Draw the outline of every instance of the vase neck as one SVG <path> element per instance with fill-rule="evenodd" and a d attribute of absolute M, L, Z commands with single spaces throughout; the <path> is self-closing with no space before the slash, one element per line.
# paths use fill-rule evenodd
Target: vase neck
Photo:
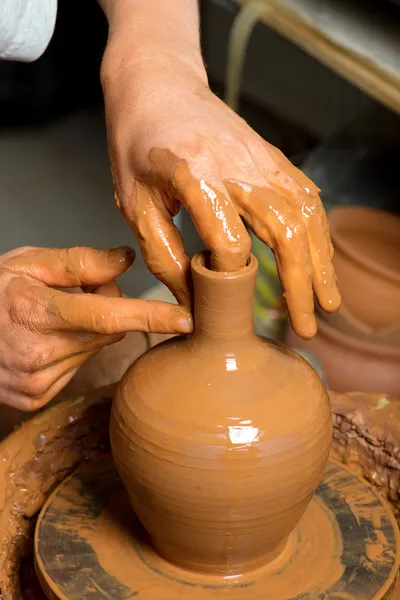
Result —
<path fill-rule="evenodd" d="M 206 337 L 220 340 L 246 337 L 254 335 L 253 324 L 253 300 L 257 270 L 257 260 L 251 255 L 248 265 L 236 272 L 215 272 L 207 267 L 208 258 L 206 253 L 196 254 L 192 261 L 192 269 L 194 288 L 194 318 L 195 328 L 194 337 Z"/>

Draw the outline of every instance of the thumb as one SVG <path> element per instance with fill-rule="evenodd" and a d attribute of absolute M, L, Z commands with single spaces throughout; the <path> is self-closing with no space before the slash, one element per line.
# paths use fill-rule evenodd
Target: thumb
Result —
<path fill-rule="evenodd" d="M 35 248 L 23 249 L 3 262 L 2 267 L 33 278 L 50 287 L 80 287 L 88 285 L 97 287 L 109 282 L 121 275 L 130 268 L 135 258 L 135 251 L 127 245 L 116 249 L 96 249 L 88 247 L 78 247 L 57 249 Z"/>

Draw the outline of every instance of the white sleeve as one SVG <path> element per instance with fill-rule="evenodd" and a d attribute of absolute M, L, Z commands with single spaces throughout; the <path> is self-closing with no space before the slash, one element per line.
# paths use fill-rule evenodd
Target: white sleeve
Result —
<path fill-rule="evenodd" d="M 57 0 L 0 0 L 0 58 L 6 60 L 15 60 L 23 62 L 30 62 L 39 58 L 45 51 L 50 41 L 54 31 L 57 11 Z"/>

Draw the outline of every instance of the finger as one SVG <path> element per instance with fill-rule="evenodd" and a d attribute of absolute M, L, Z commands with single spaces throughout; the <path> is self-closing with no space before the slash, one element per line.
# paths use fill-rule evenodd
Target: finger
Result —
<path fill-rule="evenodd" d="M 0 402 L 8 405 L 25 412 L 33 412 L 40 409 L 53 400 L 64 388 L 79 370 L 80 366 L 78 366 L 68 369 L 62 372 L 58 379 L 57 378 L 43 394 L 32 396 L 23 392 L 11 391 L 4 395 L 4 402 L 2 399 Z"/>
<path fill-rule="evenodd" d="M 190 333 L 193 328 L 192 318 L 188 309 L 168 303 L 125 298 L 114 298 L 91 294 L 68 294 L 48 288 L 38 288 L 39 293 L 47 304 L 52 317 L 48 326 L 50 330 L 55 329 L 61 331 L 81 331 L 109 335 L 131 331 L 140 331 L 156 333 Z"/>
<path fill-rule="evenodd" d="M 15 258 L 22 254 L 25 254 L 38 250 L 38 247 L 25 246 L 13 249 L 1 255 L 0 256 L 0 264 L 2 264 L 11 259 L 11 258 Z"/>
<path fill-rule="evenodd" d="M 307 233 L 304 225 L 291 210 L 283 198 L 277 197 L 275 193 L 266 186 L 262 188 L 253 188 L 251 194 L 244 191 L 239 185 L 230 183 L 228 188 L 232 197 L 235 197 L 239 210 L 257 237 L 269 246 L 275 254 L 279 276 L 283 289 L 292 328 L 298 335 L 306 339 L 312 338 L 316 331 L 316 326 L 312 288 L 312 274 L 309 254 Z"/>
<path fill-rule="evenodd" d="M 332 261 L 333 255 L 333 248 L 330 237 L 326 214 L 318 193 L 318 188 L 299 170 L 292 165 L 280 151 L 274 149 L 280 158 L 280 169 L 268 175 L 268 182 L 279 195 L 287 200 L 288 204 L 296 211 L 299 218 L 303 220 L 306 228 L 309 246 L 309 252 L 312 268 L 312 281 L 314 292 L 321 307 L 328 312 L 335 312 L 340 306 L 341 300 L 336 281 L 336 276 Z"/>
<path fill-rule="evenodd" d="M 311 180 L 288 160 L 281 151 L 267 144 L 267 152 L 272 153 L 275 163 L 275 169 L 266 168 L 260 159 L 261 154 L 253 157 L 258 168 L 264 173 L 269 186 L 274 190 L 277 195 L 285 199 L 291 208 L 304 223 L 306 228 L 309 247 L 309 253 L 312 270 L 312 286 L 318 301 L 322 308 L 328 312 L 335 312 L 340 306 L 341 301 L 336 282 L 336 276 L 332 262 L 333 254 L 333 248 L 330 237 L 326 214 L 318 194 L 319 190 Z"/>
<path fill-rule="evenodd" d="M 313 278 L 313 288 L 319 304 L 326 312 L 334 312 L 339 309 L 341 303 L 341 299 L 337 285 L 337 280 L 332 261 L 333 255 L 333 248 L 330 237 L 329 229 L 325 212 L 321 202 L 318 200 L 312 205 L 303 208 L 304 222 L 307 230 L 312 268 Z"/>
<path fill-rule="evenodd" d="M 212 254 L 212 265 L 215 270 L 230 272 L 236 271 L 246 265 L 251 251 L 251 242 L 244 225 L 224 186 L 221 192 L 210 187 L 204 180 L 198 180 L 192 176 L 186 164 L 181 163 L 177 166 L 174 176 L 174 184 L 182 202 L 192 218 L 200 236 Z"/>
<path fill-rule="evenodd" d="M 118 285 L 115 281 L 112 281 L 97 287 L 93 286 L 83 286 L 82 290 L 86 293 L 91 293 L 111 297 L 122 297 L 122 293 Z"/>
<path fill-rule="evenodd" d="M 161 198 L 156 198 L 146 185 L 138 183 L 136 187 L 136 196 L 134 202 L 129 201 L 121 204 L 121 210 L 126 220 L 130 226 L 140 246 L 143 258 L 150 271 L 163 283 L 167 286 L 174 295 L 179 303 L 190 308 L 192 302 L 190 260 L 186 254 L 181 234 L 173 222 L 172 215 L 167 209 Z"/>
<path fill-rule="evenodd" d="M 49 391 L 48 395 L 37 399 L 31 398 L 16 391 L 10 390 L 2 389 L 2 393 L 0 396 L 0 405 L 2 404 L 24 412 L 33 412 L 39 410 L 56 397 L 56 396 L 69 382 L 75 375 L 79 369 L 78 367 L 70 372 L 65 373 L 55 385 L 53 390 Z"/>
<path fill-rule="evenodd" d="M 75 374 L 82 364 L 97 353 L 97 349 L 87 352 L 81 352 L 65 358 L 64 360 L 48 365 L 43 369 L 39 369 L 32 373 L 20 374 L 18 378 L 9 381 L 6 387 L 5 403 L 25 411 L 33 411 L 39 409 L 53 399 L 58 392 L 62 389 Z"/>
<path fill-rule="evenodd" d="M 18 254 L 9 258 L 2 265 L 8 269 L 31 277 L 49 286 L 56 287 L 70 287 L 90 285 L 99 286 L 116 278 L 126 271 L 133 263 L 135 256 L 134 250 L 127 246 L 114 249 L 101 250 L 87 247 L 80 247 L 57 249 L 29 248 Z"/>
<path fill-rule="evenodd" d="M 317 196 L 321 190 L 314 183 L 305 173 L 298 168 L 277 148 L 267 143 L 263 140 L 264 144 L 266 146 L 267 153 L 271 153 L 276 163 L 272 171 L 276 173 L 280 172 L 287 175 L 285 176 L 295 181 L 301 189 L 312 196 Z M 279 169 L 275 169 L 277 165 Z"/>

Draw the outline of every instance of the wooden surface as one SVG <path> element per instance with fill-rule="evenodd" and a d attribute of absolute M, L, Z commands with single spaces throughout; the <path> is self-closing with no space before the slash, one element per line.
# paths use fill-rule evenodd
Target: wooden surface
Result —
<path fill-rule="evenodd" d="M 168 563 L 152 550 L 145 533 L 131 511 L 120 480 L 110 458 L 86 465 L 61 484 L 46 503 L 39 517 L 35 535 L 35 564 L 39 579 L 49 598 L 62 600 L 105 599 L 124 600 L 137 597 L 147 600 L 188 600 L 221 598 L 221 594 L 231 600 L 267 600 L 272 580 L 279 583 L 273 595 L 274 600 L 313 600 L 325 598 L 331 600 L 379 600 L 391 598 L 397 576 L 399 560 L 399 532 L 392 513 L 374 490 L 345 468 L 334 462 L 329 463 L 315 498 L 289 541 L 283 556 L 266 568 L 231 580 L 187 572 Z"/>
<path fill-rule="evenodd" d="M 265 7 L 261 13 L 261 21 L 303 49 L 309 54 L 351 82 L 372 97 L 396 112 L 400 114 L 400 74 L 391 69 L 381 60 L 376 62 L 339 43 L 327 35 L 310 22 L 301 17 L 299 13 L 280 0 L 264 0 Z M 233 0 L 239 5 L 245 5 L 249 0 Z M 388 10 L 386 4 L 382 2 L 382 10 Z M 380 31 L 375 34 L 385 36 L 385 31 Z M 363 3 L 359 3 L 361 12 Z M 398 7 L 389 7 L 393 11 Z M 397 49 L 393 48 L 393 53 L 397 53 Z"/>

